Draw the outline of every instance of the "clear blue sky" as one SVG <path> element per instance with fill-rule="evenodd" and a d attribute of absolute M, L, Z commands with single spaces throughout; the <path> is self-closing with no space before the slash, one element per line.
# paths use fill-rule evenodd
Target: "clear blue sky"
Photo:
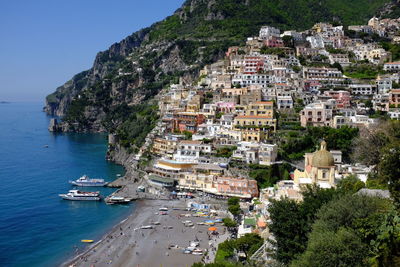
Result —
<path fill-rule="evenodd" d="M 97 52 L 107 49 L 111 45 L 138 30 L 164 18 L 180 7 L 184 0 L 34 0 L 0 0 L 0 101 L 43 101 L 46 95 L 52 92 L 75 74 L 79 72 L 90 68 Z"/>

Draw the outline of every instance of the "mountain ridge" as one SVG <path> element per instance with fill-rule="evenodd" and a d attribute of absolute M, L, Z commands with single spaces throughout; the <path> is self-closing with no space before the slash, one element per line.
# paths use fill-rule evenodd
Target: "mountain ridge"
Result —
<path fill-rule="evenodd" d="M 260 27 L 266 24 L 279 27 L 283 30 L 292 29 L 303 30 L 320 21 L 348 24 L 362 23 L 381 10 L 390 10 L 391 6 L 398 6 L 398 1 L 382 0 L 356 0 L 349 3 L 343 0 L 327 0 L 323 1 L 309 0 L 282 1 L 274 0 L 187 0 L 174 14 L 159 22 L 140 30 L 112 45 L 108 49 L 97 54 L 92 68 L 78 74 L 47 97 L 44 110 L 49 114 L 63 117 L 62 130 L 67 131 L 87 132 L 92 131 L 118 131 L 121 124 L 130 117 L 130 108 L 148 102 L 164 87 L 171 83 L 176 83 L 180 80 L 189 83 L 194 80 L 203 66 L 222 58 L 226 49 L 233 45 L 242 44 L 247 36 L 255 35 Z M 125 107 L 127 112 L 121 112 Z"/>

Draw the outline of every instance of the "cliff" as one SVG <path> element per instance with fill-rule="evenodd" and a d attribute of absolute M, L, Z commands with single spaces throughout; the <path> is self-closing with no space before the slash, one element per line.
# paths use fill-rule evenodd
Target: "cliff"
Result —
<path fill-rule="evenodd" d="M 164 87 L 171 83 L 177 83 L 180 78 L 185 84 L 193 81 L 202 67 L 222 57 L 227 47 L 244 42 L 247 36 L 256 35 L 261 25 L 270 25 L 279 27 L 283 30 L 290 29 L 305 29 L 320 21 L 348 24 L 364 23 L 381 9 L 390 10 L 392 1 L 386 0 L 355 0 L 351 1 L 341 0 L 296 0 L 290 1 L 268 0 L 187 0 L 173 15 L 133 34 L 121 41 L 112 45 L 108 50 L 98 53 L 91 69 L 79 73 L 46 98 L 46 105 L 44 109 L 48 114 L 57 115 L 63 118 L 60 127 L 65 131 L 76 131 L 80 132 L 97 131 L 117 132 L 127 138 L 121 138 L 128 142 L 127 147 L 134 143 L 137 136 L 130 134 L 132 125 L 138 125 L 140 121 L 153 123 L 157 119 L 156 115 L 148 116 L 144 119 L 135 115 L 139 112 L 149 111 L 148 106 L 157 107 L 150 100 Z"/>

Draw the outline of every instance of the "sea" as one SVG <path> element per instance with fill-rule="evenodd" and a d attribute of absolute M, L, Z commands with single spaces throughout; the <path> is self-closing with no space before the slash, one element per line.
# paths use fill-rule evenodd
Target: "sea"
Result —
<path fill-rule="evenodd" d="M 103 178 L 107 181 L 112 181 L 116 179 L 117 174 L 124 174 L 123 167 L 106 161 L 107 138 L 106 134 L 55 134 L 48 132 L 47 128 L 51 118 L 42 111 L 43 103 L 7 103 L 0 105 L 0 266 L 57 266 L 85 249 L 88 245 L 81 242 L 82 239 L 98 240 L 110 230 L 116 224 L 128 216 L 135 207 L 134 203 L 128 206 L 120 205 L 107 205 L 103 202 L 76 202 L 63 200 L 57 195 L 73 188 L 68 182 L 85 174 L 94 178 Z M 106 188 L 84 188 L 88 191 L 100 191 L 102 196 L 106 196 L 112 193 L 116 189 Z"/>

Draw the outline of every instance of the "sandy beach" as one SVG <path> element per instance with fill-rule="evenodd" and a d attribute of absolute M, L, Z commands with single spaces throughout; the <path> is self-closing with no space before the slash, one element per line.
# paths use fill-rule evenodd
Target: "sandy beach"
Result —
<path fill-rule="evenodd" d="M 86 251 L 62 266 L 83 266 L 87 267 L 114 266 L 160 266 L 169 267 L 190 266 L 196 262 L 204 261 L 209 262 L 213 260 L 217 244 L 228 238 L 228 234 L 225 228 L 220 224 L 214 225 L 218 228 L 219 236 L 209 235 L 208 225 L 198 225 L 197 222 L 203 222 L 209 218 L 202 217 L 194 217 L 192 212 L 185 210 L 187 203 L 183 200 L 143 200 L 137 202 L 138 205 L 133 214 L 117 226 L 101 240 L 94 244 Z M 207 256 L 187 254 L 183 254 L 183 249 L 189 246 L 191 241 L 195 241 L 196 239 L 200 242 L 198 248 L 203 250 Z M 168 211 L 166 215 L 160 215 L 159 207 L 167 207 Z M 182 222 L 187 220 L 193 221 L 194 226 L 189 227 L 185 226 Z M 153 229 L 139 229 L 147 225 L 153 225 Z"/>

